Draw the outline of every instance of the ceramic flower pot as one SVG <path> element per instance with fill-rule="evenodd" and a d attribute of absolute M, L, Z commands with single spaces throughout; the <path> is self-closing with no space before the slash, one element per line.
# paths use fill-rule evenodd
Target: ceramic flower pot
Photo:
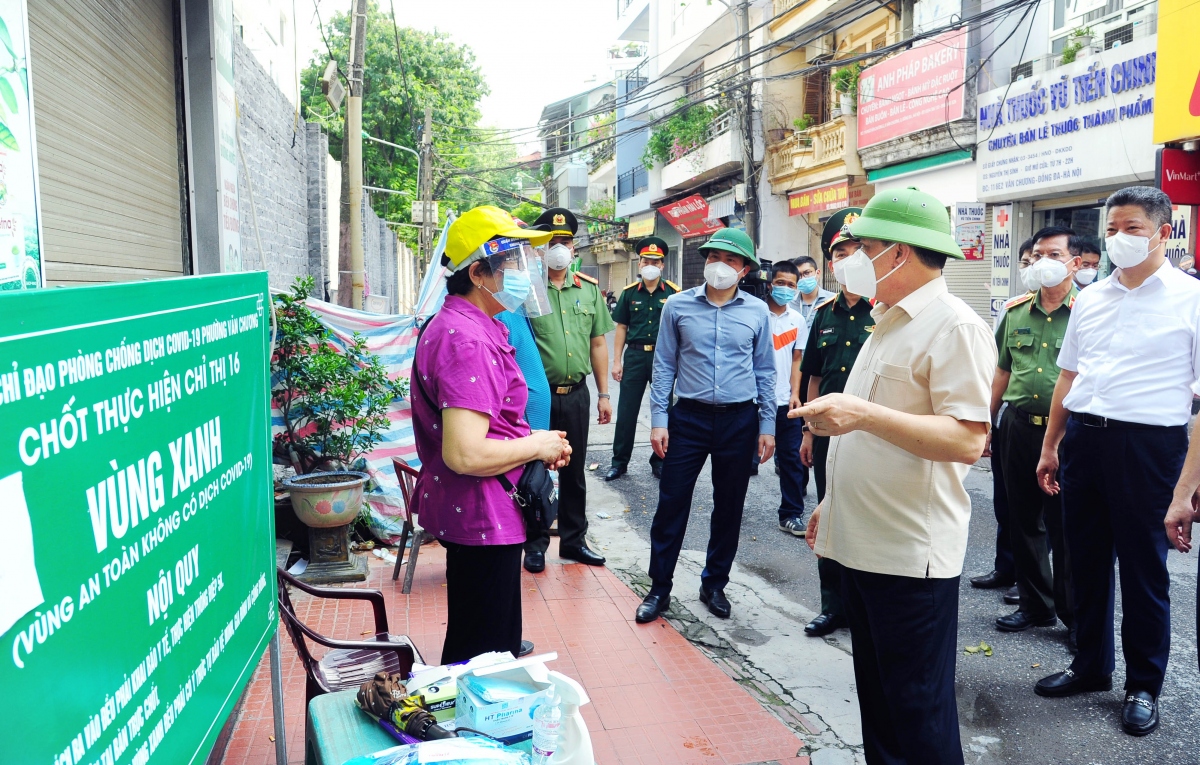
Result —
<path fill-rule="evenodd" d="M 293 509 L 299 519 L 310 528 L 333 528 L 349 524 L 359 515 L 363 502 L 363 488 L 369 477 L 366 473 L 354 471 L 315 472 L 283 480 L 290 493 Z"/>

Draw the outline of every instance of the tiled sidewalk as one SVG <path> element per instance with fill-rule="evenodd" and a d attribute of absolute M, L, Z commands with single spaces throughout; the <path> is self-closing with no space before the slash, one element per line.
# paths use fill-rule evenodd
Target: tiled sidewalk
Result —
<path fill-rule="evenodd" d="M 718 667 L 663 620 L 640 626 L 632 620 L 639 598 L 607 569 L 550 561 L 543 575 L 523 574 L 524 637 L 535 642 L 537 653 L 557 651 L 559 658 L 548 666 L 580 680 L 592 699 L 582 710 L 592 737 L 597 763 L 808 763 L 808 758 L 795 756 L 804 743 Z M 390 632 L 409 635 L 430 664 L 438 662 L 445 626 L 445 555 L 439 545 L 422 547 L 411 595 L 405 597 L 390 577 L 391 568 L 372 557 L 368 586 L 381 589 L 387 599 Z M 273 725 L 268 661 L 265 656 L 256 672 L 225 757 L 224 765 L 274 765 Z M 319 633 L 354 640 L 373 631 L 370 607 L 345 601 L 320 601 L 292 594 L 299 616 Z M 303 763 L 304 674 L 289 641 L 282 648 L 289 762 Z"/>

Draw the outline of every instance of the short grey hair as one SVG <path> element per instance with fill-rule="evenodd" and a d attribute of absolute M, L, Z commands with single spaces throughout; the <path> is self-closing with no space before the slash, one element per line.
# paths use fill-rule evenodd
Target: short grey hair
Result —
<path fill-rule="evenodd" d="M 1172 223 L 1172 203 L 1169 197 L 1162 191 L 1156 188 L 1147 186 L 1132 186 L 1121 189 L 1109 196 L 1106 202 L 1106 216 L 1114 207 L 1123 206 L 1139 206 L 1156 227 Z"/>

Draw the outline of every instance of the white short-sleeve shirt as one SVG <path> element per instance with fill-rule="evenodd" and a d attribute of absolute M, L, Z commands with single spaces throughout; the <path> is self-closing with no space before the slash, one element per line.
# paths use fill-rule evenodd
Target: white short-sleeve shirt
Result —
<path fill-rule="evenodd" d="M 1073 308 L 1058 360 L 1061 369 L 1078 373 L 1063 402 L 1066 410 L 1146 425 L 1175 426 L 1188 424 L 1194 385 L 1200 377 L 1200 281 L 1165 263 L 1144 282 L 1132 291 L 1118 281 L 1119 270 L 1079 294 Z"/>
<path fill-rule="evenodd" d="M 791 394 L 791 373 L 794 351 L 803 351 L 806 346 L 808 335 L 808 326 L 803 316 L 793 308 L 789 307 L 780 315 L 770 312 L 770 327 L 772 336 L 776 374 L 776 405 L 781 406 L 789 405 Z"/>

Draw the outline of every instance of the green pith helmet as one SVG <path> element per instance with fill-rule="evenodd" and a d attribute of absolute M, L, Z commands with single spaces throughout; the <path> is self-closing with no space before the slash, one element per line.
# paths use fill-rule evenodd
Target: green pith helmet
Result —
<path fill-rule="evenodd" d="M 748 234 L 740 229 L 724 228 L 713 234 L 709 240 L 700 246 L 700 250 L 712 249 L 726 251 L 746 258 L 754 267 L 758 267 L 759 263 L 755 252 L 753 243 Z"/>
<path fill-rule="evenodd" d="M 875 195 L 865 206 L 860 217 L 851 224 L 850 233 L 856 238 L 867 238 L 902 243 L 923 248 L 958 259 L 964 259 L 964 254 L 951 233 L 951 223 L 945 207 L 938 199 L 914 187 Z"/>

